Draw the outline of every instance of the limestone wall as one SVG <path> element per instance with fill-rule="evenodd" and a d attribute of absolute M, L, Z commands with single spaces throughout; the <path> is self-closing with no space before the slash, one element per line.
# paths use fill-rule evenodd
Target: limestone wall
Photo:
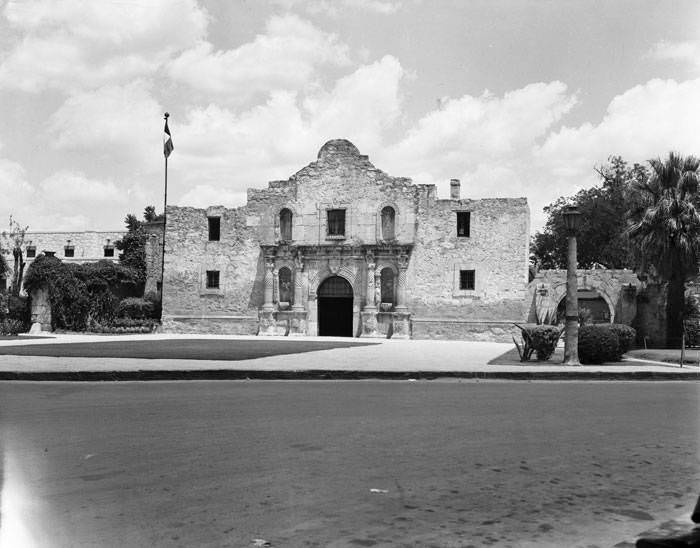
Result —
<path fill-rule="evenodd" d="M 413 314 L 413 337 L 446 338 L 475 338 L 471 334 L 496 329 L 488 323 L 497 320 L 504 322 L 497 329 L 498 335 L 490 338 L 509 339 L 508 333 L 518 331 L 510 324 L 525 320 L 527 311 L 525 304 L 528 276 L 529 210 L 526 199 L 434 200 L 432 192 L 427 192 L 420 203 L 416 239 L 407 274 L 408 292 L 408 305 Z M 457 232 L 457 211 L 470 211 L 470 237 L 458 237 Z M 475 290 L 459 290 L 459 270 L 475 270 Z"/>
<path fill-rule="evenodd" d="M 434 185 L 415 185 L 407 178 L 391 176 L 378 169 L 348 141 L 334 140 L 323 145 L 316 160 L 284 181 L 271 181 L 266 189 L 249 189 L 247 205 L 232 210 L 217 206 L 204 209 L 169 206 L 167 213 L 165 274 L 163 304 L 164 330 L 252 333 L 264 301 L 265 253 L 268 257 L 268 280 L 272 286 L 280 268 L 290 267 L 305 316 L 309 334 L 316 335 L 316 290 L 328 275 L 344 276 L 353 287 L 353 333 L 360 333 L 361 310 L 375 305 L 375 275 L 387 266 L 395 273 L 397 286 L 405 282 L 406 307 L 411 315 L 413 337 L 509 339 L 513 321 L 524 321 L 527 311 L 525 301 L 528 271 L 529 211 L 525 198 L 469 200 L 451 199 L 438 201 Z M 328 209 L 345 209 L 345 233 L 341 236 L 328 235 L 327 219 Z M 382 231 L 381 212 L 387 205 L 395 209 L 394 238 L 386 239 Z M 476 270 L 476 288 L 472 291 L 459 290 L 459 269 Z M 457 237 L 457 211 L 471 212 L 470 237 Z M 207 216 L 221 218 L 221 241 L 208 242 Z M 282 240 L 280 213 L 285 208 L 292 212 L 292 238 Z M 279 320 L 278 290 L 275 284 L 274 297 L 266 309 L 265 324 Z M 206 289 L 206 270 L 220 271 L 220 289 Z M 403 274 L 406 257 L 410 257 L 405 279 Z"/>
<path fill-rule="evenodd" d="M 92 262 L 103 259 L 118 261 L 119 250 L 115 249 L 113 257 L 105 257 L 104 252 L 105 245 L 113 245 L 115 241 L 120 240 L 126 232 L 122 231 L 85 231 L 83 232 L 27 232 L 25 238 L 25 250 L 29 245 L 36 247 L 36 256 L 45 251 L 54 251 L 56 257 L 66 262 Z M 67 245 L 74 246 L 74 257 L 65 257 L 63 248 Z M 34 260 L 31 258 L 25 258 L 28 264 Z"/>
<path fill-rule="evenodd" d="M 261 272 L 263 268 L 256 224 L 249 225 L 248 207 L 234 209 L 216 208 L 203 209 L 169 206 L 167 210 L 165 276 L 163 287 L 163 329 L 168 331 L 237 333 L 249 333 L 256 330 L 250 326 L 257 321 L 257 310 L 262 302 Z M 208 241 L 207 215 L 221 216 L 221 241 Z M 220 270 L 220 289 L 206 289 L 206 270 Z"/>

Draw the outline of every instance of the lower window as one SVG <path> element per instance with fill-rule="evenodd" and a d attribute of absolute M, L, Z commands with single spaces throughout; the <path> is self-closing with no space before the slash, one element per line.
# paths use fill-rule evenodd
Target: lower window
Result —
<path fill-rule="evenodd" d="M 206 271 L 206 289 L 218 289 L 220 286 L 220 271 Z"/>
<path fill-rule="evenodd" d="M 475 290 L 475 270 L 460 270 L 459 287 L 460 290 Z"/>

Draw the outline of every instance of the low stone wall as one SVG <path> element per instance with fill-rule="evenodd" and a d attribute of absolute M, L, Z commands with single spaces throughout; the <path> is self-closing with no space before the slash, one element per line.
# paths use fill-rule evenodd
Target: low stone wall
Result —
<path fill-rule="evenodd" d="M 256 335 L 258 332 L 258 318 L 250 316 L 163 316 L 160 332 L 167 333 L 194 334 L 215 334 L 238 335 Z"/>
<path fill-rule="evenodd" d="M 412 318 L 411 323 L 411 339 L 434 339 L 480 341 L 497 342 L 512 342 L 512 336 L 516 336 L 516 341 L 520 335 L 520 331 L 512 322 L 502 321 L 479 321 L 456 319 L 450 320 L 426 318 Z"/>

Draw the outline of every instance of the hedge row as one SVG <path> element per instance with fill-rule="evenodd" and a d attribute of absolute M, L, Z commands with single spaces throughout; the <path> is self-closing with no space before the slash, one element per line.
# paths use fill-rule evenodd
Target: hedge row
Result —
<path fill-rule="evenodd" d="M 596 324 L 580 326 L 579 330 L 578 343 L 578 352 L 580 361 L 585 364 L 597 364 L 612 361 L 619 361 L 626 352 L 631 348 L 636 336 L 636 330 L 624 324 Z M 547 360 L 552 356 L 563 330 L 559 327 L 550 325 L 517 325 L 521 330 L 523 340 L 522 345 L 514 340 L 520 356 L 521 361 L 528 361 L 534 352 L 539 360 Z"/>

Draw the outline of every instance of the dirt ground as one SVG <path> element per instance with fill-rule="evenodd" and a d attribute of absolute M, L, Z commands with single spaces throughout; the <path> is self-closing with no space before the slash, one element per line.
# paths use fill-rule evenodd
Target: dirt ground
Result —
<path fill-rule="evenodd" d="M 525 382 L 333 382 L 222 381 L 214 382 L 88 383 L 0 383 L 0 432 L 3 445 L 0 546 L 254 546 L 257 538 L 279 547 L 314 546 L 452 546 L 575 547 L 630 546 L 639 533 L 690 513 L 700 489 L 698 384 L 686 382 L 621 383 Z"/>

